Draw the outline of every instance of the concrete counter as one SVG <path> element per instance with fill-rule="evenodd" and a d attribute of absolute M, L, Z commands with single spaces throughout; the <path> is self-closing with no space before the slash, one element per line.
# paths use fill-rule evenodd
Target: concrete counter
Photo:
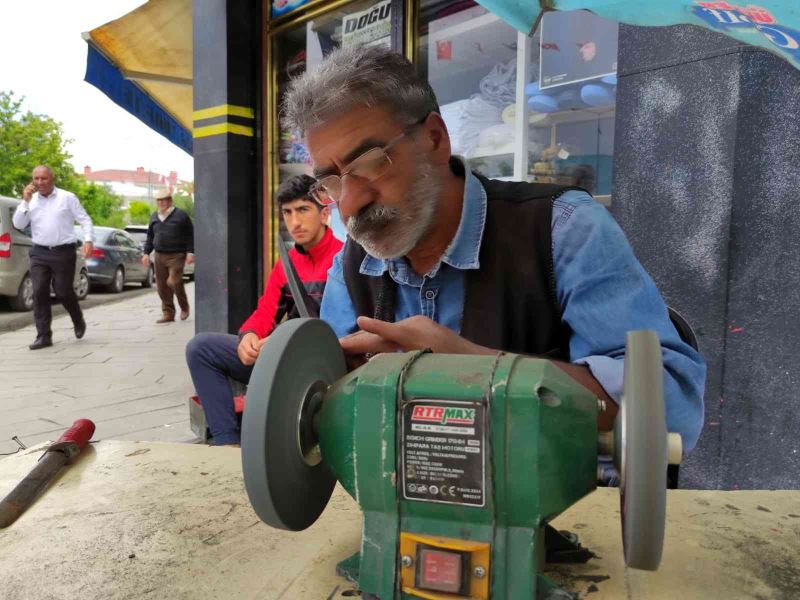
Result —
<path fill-rule="evenodd" d="M 15 524 L 0 532 L 0 599 L 115 599 L 336 599 L 354 587 L 335 575 L 335 564 L 359 549 L 362 516 L 356 504 L 339 488 L 318 523 L 302 533 L 289 533 L 269 528 L 258 519 L 248 502 L 241 477 L 240 454 L 238 449 L 162 443 L 103 441 L 92 445 Z M 669 491 L 668 524 L 662 568 L 654 574 L 624 569 L 616 490 L 600 489 L 554 520 L 555 528 L 573 530 L 598 557 L 583 565 L 548 566 L 548 574 L 566 587 L 590 599 L 709 598 L 785 599 L 800 597 L 800 492 Z M 34 464 L 41 451 L 27 450 L 0 461 L 0 498 L 9 492 Z"/>

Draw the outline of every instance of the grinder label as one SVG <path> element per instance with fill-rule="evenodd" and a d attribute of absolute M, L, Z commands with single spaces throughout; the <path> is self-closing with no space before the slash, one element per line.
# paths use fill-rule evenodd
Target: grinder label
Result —
<path fill-rule="evenodd" d="M 402 410 L 401 433 L 402 487 L 404 499 L 431 502 L 480 506 L 485 506 L 485 408 L 480 402 L 465 402 L 421 399 L 406 403 Z"/>

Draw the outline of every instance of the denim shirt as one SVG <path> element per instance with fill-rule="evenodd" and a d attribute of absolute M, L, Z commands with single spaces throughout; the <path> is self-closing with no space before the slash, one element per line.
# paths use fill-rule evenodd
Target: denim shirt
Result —
<path fill-rule="evenodd" d="M 619 402 L 622 394 L 623 363 L 627 330 L 654 329 L 662 342 L 667 430 L 681 434 L 685 452 L 694 448 L 703 423 L 703 398 L 706 370 L 705 361 L 696 351 L 683 342 L 669 319 L 666 306 L 654 283 L 636 258 L 623 232 L 607 210 L 586 193 L 570 190 L 555 200 L 552 213 L 552 246 L 557 297 L 562 310 L 562 317 L 571 329 L 570 362 L 587 366 L 612 399 Z M 396 320 L 422 314 L 460 334 L 463 313 L 466 269 L 479 269 L 479 254 L 487 210 L 487 196 L 479 180 L 467 170 L 461 221 L 453 240 L 438 263 L 423 277 L 414 272 L 405 258 L 383 260 L 367 255 L 360 268 L 361 274 L 379 276 L 387 270 L 397 285 Z M 328 322 L 340 338 L 357 330 L 355 310 L 344 282 L 341 251 L 330 269 L 321 307 L 321 318 Z"/>

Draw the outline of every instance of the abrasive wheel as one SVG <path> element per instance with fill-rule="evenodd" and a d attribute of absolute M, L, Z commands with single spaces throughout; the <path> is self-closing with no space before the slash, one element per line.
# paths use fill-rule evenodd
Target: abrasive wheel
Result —
<path fill-rule="evenodd" d="M 624 365 L 623 395 L 615 426 L 615 462 L 621 478 L 620 490 L 623 542 L 626 564 L 633 569 L 656 570 L 661 560 L 665 525 L 667 459 L 667 437 L 663 385 L 663 366 L 660 343 L 655 331 L 642 331 L 628 332 Z"/>
<path fill-rule="evenodd" d="M 260 518 L 273 527 L 295 531 L 305 529 L 316 521 L 330 499 L 336 480 L 321 459 L 315 427 L 315 416 L 319 409 L 328 386 L 346 373 L 345 359 L 336 335 L 326 323 L 317 319 L 294 319 L 285 322 L 275 329 L 262 348 L 250 378 L 242 424 L 242 461 L 245 486 L 251 503 Z"/>

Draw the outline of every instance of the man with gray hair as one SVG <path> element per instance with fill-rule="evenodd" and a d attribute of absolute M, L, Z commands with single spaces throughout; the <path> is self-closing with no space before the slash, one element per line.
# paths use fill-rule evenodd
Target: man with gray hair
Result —
<path fill-rule="evenodd" d="M 491 180 L 471 171 L 464 159 L 451 155 L 450 139 L 432 89 L 404 57 L 376 46 L 335 51 L 316 69 L 294 80 L 284 100 L 284 120 L 306 140 L 317 180 L 312 193 L 321 204 L 337 204 L 350 237 L 331 267 L 320 313 L 341 338 L 341 345 L 350 358 L 383 352 L 429 348 L 441 353 L 484 354 L 505 351 L 550 357 L 567 374 L 605 400 L 608 408 L 599 418 L 599 427 L 610 429 L 621 395 L 624 348 L 628 329 L 655 329 L 661 341 L 665 368 L 665 395 L 668 430 L 680 433 L 687 451 L 695 445 L 702 425 L 705 364 L 701 356 L 680 339 L 655 284 L 636 259 L 622 231 L 605 209 L 583 189 Z"/>

